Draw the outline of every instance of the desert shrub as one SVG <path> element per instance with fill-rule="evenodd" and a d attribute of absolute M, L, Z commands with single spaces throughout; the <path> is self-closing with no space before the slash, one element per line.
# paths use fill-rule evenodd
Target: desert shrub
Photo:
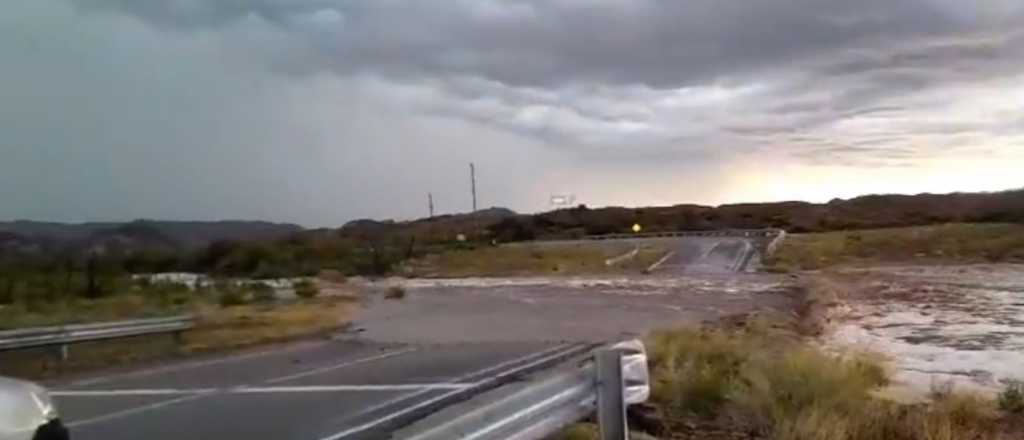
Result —
<path fill-rule="evenodd" d="M 774 255 L 764 262 L 770 266 L 785 266 L 802 269 L 818 269 L 834 265 L 875 261 L 902 261 L 926 258 L 936 258 L 961 262 L 1011 262 L 1024 260 L 1024 226 L 1011 224 L 947 224 L 949 225 L 869 230 L 853 232 L 833 232 L 791 236 L 785 240 Z"/>
<path fill-rule="evenodd" d="M 111 316 L 132 316 L 137 315 L 147 307 L 145 299 L 141 295 L 131 294 L 121 294 L 112 296 L 101 303 L 104 308 L 108 308 Z"/>
<path fill-rule="evenodd" d="M 996 439 L 995 424 L 997 417 L 991 401 L 975 395 L 952 393 L 935 400 L 929 408 L 914 421 L 916 439 L 934 440 L 985 439 Z"/>
<path fill-rule="evenodd" d="M 938 380 L 933 378 L 929 385 L 929 389 L 928 396 L 933 400 L 938 401 L 946 398 L 952 395 L 955 387 L 955 382 L 952 380 Z"/>
<path fill-rule="evenodd" d="M 488 230 L 493 237 L 500 242 L 528 241 L 536 238 L 536 232 L 532 224 L 529 220 L 512 217 L 508 217 L 489 227 Z"/>
<path fill-rule="evenodd" d="M 406 297 L 406 292 L 404 288 L 400 286 L 392 286 L 387 289 L 384 296 L 387 299 L 402 299 Z"/>
<path fill-rule="evenodd" d="M 653 389 L 653 399 L 663 405 L 668 412 L 680 416 L 691 415 L 710 416 L 716 413 L 729 399 L 732 392 L 737 385 L 740 369 L 747 357 L 745 350 L 741 347 L 741 341 L 722 332 L 687 329 L 656 334 L 652 339 Z"/>
<path fill-rule="evenodd" d="M 553 438 L 559 440 L 598 440 L 600 436 L 599 430 L 597 425 L 590 423 L 579 423 L 570 426 Z"/>
<path fill-rule="evenodd" d="M 269 285 L 259 282 L 248 285 L 252 293 L 253 300 L 257 302 L 274 302 L 277 298 L 275 289 Z"/>
<path fill-rule="evenodd" d="M 800 347 L 777 353 L 759 353 L 743 366 L 743 389 L 736 399 L 739 404 L 767 429 L 781 429 L 780 438 L 822 438 L 845 438 L 838 434 L 852 428 L 842 426 L 849 415 L 860 412 L 870 399 L 870 392 L 886 383 L 884 369 L 879 366 L 866 366 L 872 361 L 858 357 L 837 357 L 828 355 L 814 349 Z M 808 430 L 811 426 L 816 427 L 812 436 Z"/>
<path fill-rule="evenodd" d="M 304 299 L 308 299 L 312 298 L 316 296 L 320 293 L 319 289 L 316 284 L 311 281 L 307 280 L 302 280 L 295 283 L 294 287 L 296 295 Z"/>
<path fill-rule="evenodd" d="M 347 282 L 347 278 L 344 273 L 338 270 L 330 269 L 326 269 L 319 272 L 319 277 L 324 280 L 334 283 L 343 284 Z"/>
<path fill-rule="evenodd" d="M 872 358 L 865 356 L 833 356 L 794 343 L 768 325 L 754 322 L 743 331 L 731 331 L 687 329 L 654 334 L 649 342 L 652 371 L 652 400 L 660 406 L 670 420 L 685 420 L 689 417 L 715 418 L 729 407 L 729 412 L 744 415 L 755 427 L 780 439 L 806 439 L 847 438 L 842 433 L 854 428 L 843 427 L 847 415 L 862 410 L 861 405 L 869 400 L 869 393 L 886 382 L 886 370 Z"/>
<path fill-rule="evenodd" d="M 742 330 L 732 331 L 685 329 L 654 334 L 648 341 L 652 389 L 651 401 L 657 406 L 669 431 L 686 428 L 693 417 L 727 421 L 732 427 L 742 424 L 742 429 L 757 432 L 760 438 L 779 440 L 998 440 L 1017 437 L 1005 436 L 995 403 L 973 394 L 954 393 L 950 386 L 938 382 L 930 405 L 904 405 L 875 398 L 873 392 L 888 382 L 887 370 L 876 357 L 859 354 L 835 356 L 803 344 L 770 326 L 755 321 Z M 1020 401 L 1022 388 L 1009 386 L 1000 398 L 1000 407 L 1010 413 Z"/>
<path fill-rule="evenodd" d="M 255 268 L 251 273 L 252 278 L 257 279 L 276 279 L 285 277 L 291 274 L 280 264 L 269 263 L 265 261 L 262 261 L 257 264 Z"/>
<path fill-rule="evenodd" d="M 189 296 L 184 294 L 177 293 L 170 295 L 169 300 L 169 305 L 177 307 L 184 306 L 190 302 Z"/>
<path fill-rule="evenodd" d="M 1009 413 L 1018 414 L 1024 413 L 1024 382 L 1013 381 L 1007 384 L 998 397 L 998 404 L 1000 409 Z"/>
<path fill-rule="evenodd" d="M 243 305 L 247 302 L 245 297 L 242 293 L 235 289 L 228 289 L 220 293 L 218 300 L 219 304 L 223 307 L 227 307 Z"/>
<path fill-rule="evenodd" d="M 155 297 L 158 303 L 163 306 L 178 306 L 187 302 L 192 291 L 186 285 L 181 283 L 167 282 L 150 282 L 146 283 L 137 283 L 139 294 L 151 297 Z M 141 281 L 146 278 L 140 278 Z"/>

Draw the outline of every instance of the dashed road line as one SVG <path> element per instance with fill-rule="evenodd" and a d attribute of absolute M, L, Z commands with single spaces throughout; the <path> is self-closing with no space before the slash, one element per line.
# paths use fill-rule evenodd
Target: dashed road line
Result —
<path fill-rule="evenodd" d="M 195 400 L 216 393 L 211 391 L 210 393 L 196 394 L 188 395 L 174 399 L 166 400 L 146 405 L 114 412 L 92 418 L 64 423 L 70 428 L 74 428 L 111 420 L 131 415 L 161 408 L 184 402 Z"/>
<path fill-rule="evenodd" d="M 663 257 L 646 269 L 647 272 L 653 272 L 656 270 L 668 260 L 676 254 L 675 250 L 670 252 L 666 253 Z"/>
<path fill-rule="evenodd" d="M 369 422 L 347 429 L 318 440 L 339 440 L 377 427 L 444 401 L 467 390 L 454 390 L 411 406 L 405 407 Z M 552 349 L 530 355 L 504 363 L 506 365 L 512 365 L 525 360 L 543 356 L 528 363 L 477 381 L 473 387 L 481 387 L 550 361 L 586 347 L 585 345 L 571 344 L 564 344 L 554 348 L 569 347 L 561 350 Z M 423 395 L 424 391 L 397 397 L 388 402 L 396 403 Z M 482 373 L 478 372 L 466 375 L 455 381 L 461 381 Z M 371 413 L 372 409 L 360 413 L 352 418 Z M 481 371 L 498 369 L 502 364 Z M 375 406 L 379 409 L 388 405 L 384 404 Z M 545 355 L 544 353 L 554 353 Z"/>
<path fill-rule="evenodd" d="M 143 396 L 191 395 L 212 393 L 227 394 L 298 393 L 358 391 L 397 391 L 420 390 L 456 390 L 471 387 L 476 383 L 420 383 L 398 384 L 348 385 L 281 386 L 277 387 L 244 387 L 222 388 L 172 389 L 123 389 L 101 390 L 76 390 L 54 391 L 49 395 L 60 397 L 110 397 Z"/>
<path fill-rule="evenodd" d="M 102 422 L 140 413 L 162 408 L 180 403 L 199 399 L 204 397 L 221 394 L 227 391 L 247 388 L 245 385 L 231 388 L 203 390 L 176 398 L 114 412 L 88 419 L 67 422 L 68 427 L 77 427 Z M 315 369 L 292 375 L 272 379 L 260 383 L 267 384 L 295 378 L 308 376 L 322 372 L 335 370 L 349 366 L 386 358 L 409 352 L 414 349 L 405 349 L 348 361 L 327 367 Z M 71 392 L 88 392 L 97 390 L 53 390 L 50 395 L 59 396 L 71 396 Z M 155 390 L 159 392 L 165 392 L 168 390 Z M 173 395 L 166 393 L 160 395 Z"/>
<path fill-rule="evenodd" d="M 270 349 L 213 359 L 193 361 L 166 366 L 126 372 L 110 375 L 77 380 L 66 385 L 69 387 L 78 387 L 94 385 L 114 380 L 121 380 L 127 378 L 144 376 L 202 367 L 272 355 L 278 355 L 325 345 L 325 342 L 315 342 L 313 343 L 304 343 L 290 347 Z"/>
<path fill-rule="evenodd" d="M 107 397 L 130 396 L 155 396 L 178 395 L 190 395 L 208 393 L 219 391 L 217 388 L 206 388 L 204 389 L 124 389 L 102 390 L 57 390 L 48 392 L 51 396 L 62 397 Z"/>
<path fill-rule="evenodd" d="M 497 369 L 504 368 L 515 363 L 522 362 L 556 351 L 567 348 L 571 344 L 562 344 L 540 352 L 533 353 L 492 366 L 491 366 L 452 380 L 456 382 L 461 382 L 469 380 L 477 376 L 488 373 Z M 354 419 L 380 410 L 427 393 L 425 390 L 411 393 L 404 394 L 366 408 L 355 414 L 346 417 L 346 419 Z"/>
<path fill-rule="evenodd" d="M 359 364 L 365 363 L 397 356 L 415 351 L 414 347 L 402 350 L 389 352 L 374 356 L 348 361 L 333 365 L 309 370 L 264 381 L 263 383 L 268 384 L 278 383 L 319 374 Z"/>
<path fill-rule="evenodd" d="M 273 387 L 249 387 L 231 390 L 231 393 L 251 394 L 256 393 L 303 393 L 326 392 L 357 391 L 388 391 L 429 390 L 459 390 L 471 387 L 474 383 L 423 383 L 421 384 L 390 384 L 368 385 L 337 385 L 315 386 Z"/>

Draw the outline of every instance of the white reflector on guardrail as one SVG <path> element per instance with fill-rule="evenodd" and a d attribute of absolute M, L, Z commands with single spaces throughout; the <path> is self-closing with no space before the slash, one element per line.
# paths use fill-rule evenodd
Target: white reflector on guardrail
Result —
<path fill-rule="evenodd" d="M 614 344 L 611 349 L 622 352 L 622 362 L 624 387 L 624 399 L 627 405 L 645 402 L 649 397 L 650 393 L 649 376 L 647 356 L 644 344 L 639 340 L 632 340 Z"/>

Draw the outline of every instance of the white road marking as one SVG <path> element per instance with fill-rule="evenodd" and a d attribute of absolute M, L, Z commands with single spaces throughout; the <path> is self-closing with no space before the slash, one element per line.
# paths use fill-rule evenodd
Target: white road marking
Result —
<path fill-rule="evenodd" d="M 296 393 L 319 392 L 360 391 L 394 391 L 417 390 L 459 390 L 473 386 L 473 383 L 421 383 L 419 384 L 392 384 L 370 385 L 338 385 L 316 386 L 272 387 L 248 387 L 230 390 L 233 393 Z"/>
<path fill-rule="evenodd" d="M 103 390 L 77 390 L 51 391 L 49 395 L 60 397 L 97 397 L 120 396 L 149 396 L 202 394 L 217 391 L 219 390 L 215 388 L 207 389 L 125 389 Z"/>
<path fill-rule="evenodd" d="M 70 427 L 81 426 L 110 420 L 152 410 L 225 392 L 244 388 L 244 386 L 226 389 L 217 389 L 206 392 L 199 392 L 172 399 L 114 412 L 88 419 L 65 423 Z M 385 358 L 411 351 L 411 349 L 390 352 L 346 362 L 329 367 L 308 371 L 293 376 L 302 377 L 319 372 L 335 370 L 348 366 Z M 272 379 L 272 381 L 279 381 L 294 377 L 287 376 L 283 378 Z M 60 390 L 53 390 L 50 395 L 59 396 Z M 262 383 L 272 383 L 270 380 Z"/>
<path fill-rule="evenodd" d="M 647 272 L 653 272 L 656 270 L 669 259 L 675 255 L 675 251 L 671 251 L 666 253 L 663 257 L 649 267 L 647 268 Z"/>
<path fill-rule="evenodd" d="M 66 426 L 73 428 L 110 420 L 134 414 L 161 408 L 183 402 L 199 399 L 213 393 L 205 393 L 203 394 L 194 394 L 188 395 L 174 399 L 162 401 L 150 404 L 111 413 L 88 419 L 66 422 Z"/>
<path fill-rule="evenodd" d="M 302 386 L 259 387 L 211 388 L 185 389 L 125 389 L 103 390 L 71 390 L 50 392 L 50 395 L 60 397 L 108 397 L 131 396 L 154 396 L 207 394 L 215 392 L 223 394 L 293 393 L 320 392 L 363 391 L 395 391 L 418 390 L 455 390 L 467 388 L 474 385 L 474 383 L 411 383 L 407 384 L 344 385 Z"/>
<path fill-rule="evenodd" d="M 634 258 L 638 253 L 640 249 L 640 245 L 636 245 L 634 249 L 621 255 L 611 258 L 605 260 L 606 266 L 613 266 L 623 261 Z"/>
<path fill-rule="evenodd" d="M 389 352 L 374 356 L 349 361 L 325 367 L 318 368 L 268 380 L 262 383 L 273 384 L 327 372 L 359 364 L 396 356 L 415 351 L 414 347 L 408 349 Z"/>
<path fill-rule="evenodd" d="M 345 430 L 320 439 L 318 440 L 338 440 L 353 434 L 359 433 L 407 414 L 448 398 L 463 390 L 454 390 L 414 405 L 396 411 L 372 421 Z M 474 386 L 484 385 L 489 382 L 498 380 L 504 377 L 532 367 L 563 355 L 580 347 L 579 345 L 561 344 L 558 348 L 569 345 L 568 349 L 560 350 L 524 365 L 475 382 Z M 542 352 L 532 354 L 503 364 L 507 365 L 525 359 L 530 359 L 544 353 L 550 353 L 554 350 L 549 349 Z M 411 398 L 425 393 L 419 392 L 406 395 L 405 398 Z M 483 373 L 472 373 L 462 377 L 467 378 Z M 492 371 L 503 365 L 499 365 L 482 371 Z M 392 401 L 405 400 L 402 395 Z M 372 411 L 362 411 L 360 415 L 365 414 Z M 457 378 L 457 382 L 462 380 Z"/>
<path fill-rule="evenodd" d="M 87 386 L 110 381 L 123 379 L 129 377 L 136 377 L 201 367 L 235 361 L 239 361 L 268 355 L 289 353 L 295 351 L 326 344 L 326 342 L 316 342 L 312 343 L 306 343 L 290 347 L 281 348 L 270 350 L 265 350 L 249 353 L 207 360 L 183 363 L 167 366 L 127 372 L 123 373 L 80 380 L 72 382 L 67 386 Z"/>
<path fill-rule="evenodd" d="M 749 253 L 753 251 L 752 245 L 748 241 L 744 240 L 742 242 L 742 250 L 738 253 L 738 257 L 730 269 L 734 272 L 739 272 Z"/>
<path fill-rule="evenodd" d="M 489 367 L 460 377 L 453 380 L 453 382 L 462 382 L 471 378 L 482 374 L 486 374 L 496 369 L 500 369 L 512 364 L 524 361 L 566 348 L 571 344 L 562 344 L 540 352 L 536 352 Z M 404 394 L 366 408 L 358 413 L 349 416 L 348 419 L 356 418 L 368 414 L 409 399 L 425 394 L 430 391 L 418 391 L 412 393 Z"/>

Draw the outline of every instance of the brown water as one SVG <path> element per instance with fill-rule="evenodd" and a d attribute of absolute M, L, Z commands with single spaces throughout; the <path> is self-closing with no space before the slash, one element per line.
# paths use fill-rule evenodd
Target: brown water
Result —
<path fill-rule="evenodd" d="M 853 302 L 845 318 L 826 339 L 835 346 L 863 348 L 889 355 L 896 369 L 896 380 L 915 389 L 925 391 L 937 384 L 953 383 L 957 387 L 992 393 L 1010 381 L 1024 381 L 1024 265 L 972 265 L 962 266 L 881 268 L 863 270 L 878 277 L 871 287 L 878 293 L 869 298 Z"/>

